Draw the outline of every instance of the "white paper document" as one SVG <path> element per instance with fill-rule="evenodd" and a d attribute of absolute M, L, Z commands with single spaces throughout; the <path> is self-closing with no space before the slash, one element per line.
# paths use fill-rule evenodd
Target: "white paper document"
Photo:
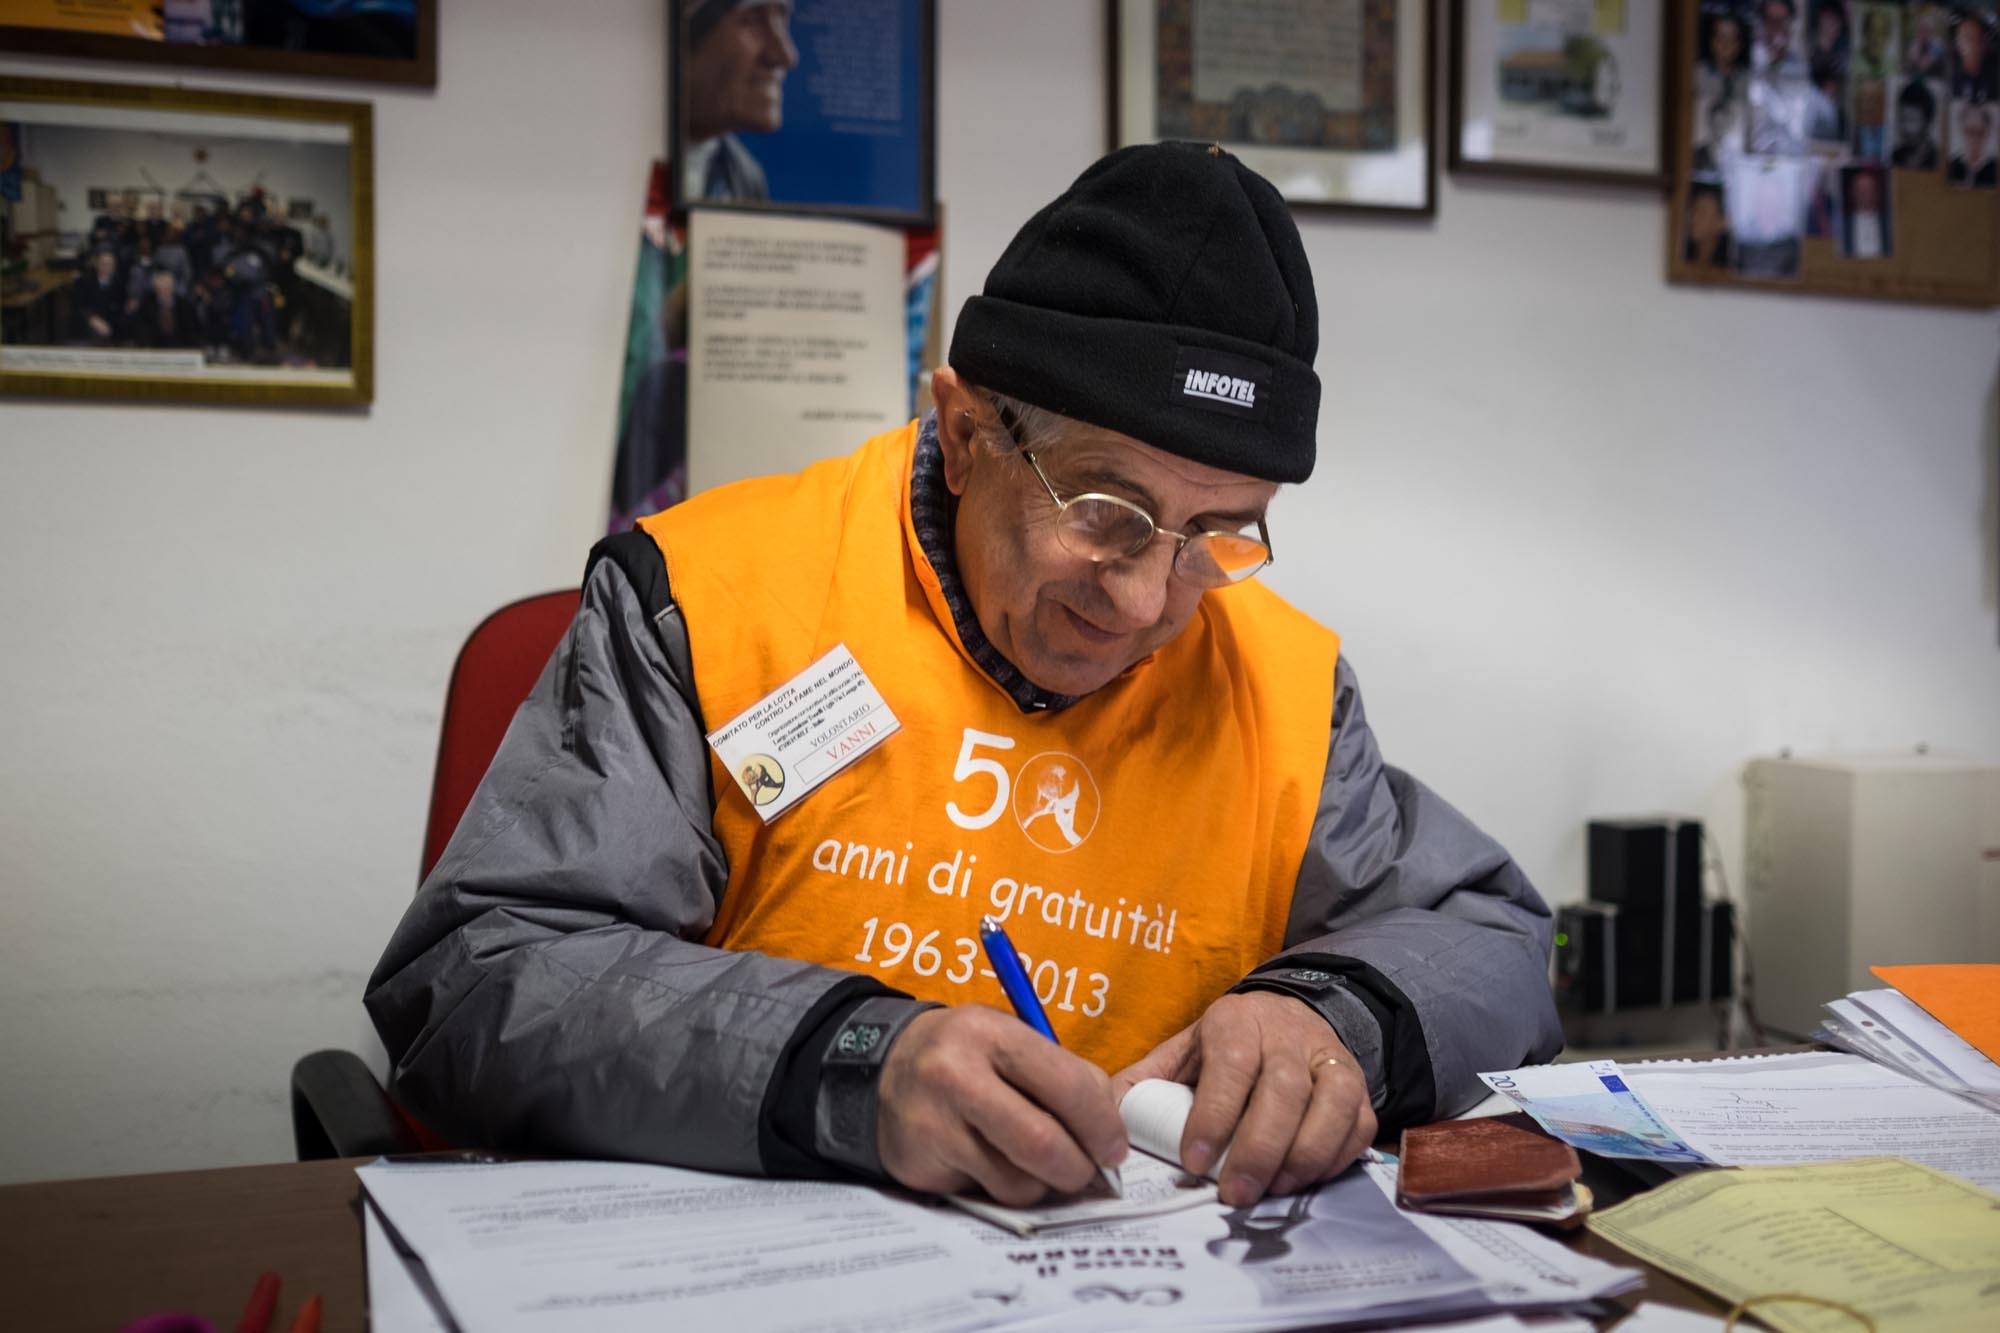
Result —
<path fill-rule="evenodd" d="M 824 217 L 697 208 L 689 214 L 687 286 L 687 429 L 690 494 L 741 479 L 794 472 L 814 461 L 848 454 L 856 440 L 900 426 L 912 416 L 903 231 Z M 756 550 L 755 530 L 744 533 L 745 551 Z"/>
<path fill-rule="evenodd" d="M 1717 1060 L 1642 1063 L 1620 1066 L 1625 1081 L 1685 1141 L 1713 1163 L 1736 1166 L 1808 1164 L 1892 1153 L 1991 1189 L 2000 1189 L 2000 1115 L 1855 1055 L 1831 1051 Z"/>
<path fill-rule="evenodd" d="M 1837 1013 L 1849 1012 L 1863 1031 L 1887 1044 L 1910 1066 L 1907 1071 L 1926 1082 L 1979 1103 L 1991 1110 L 2000 1111 L 2000 1066 L 1899 991 L 1885 988 L 1854 993 L 1827 1006 Z"/>
<path fill-rule="evenodd" d="M 1115 1197 L 1106 1192 L 1057 1199 L 1029 1207 L 1009 1207 L 982 1197 L 953 1197 L 950 1202 L 977 1217 L 1025 1237 L 1083 1226 L 1136 1219 L 1216 1203 L 1217 1189 L 1214 1182 L 1191 1176 L 1175 1164 L 1135 1151 L 1121 1167 L 1123 1194 Z"/>
<path fill-rule="evenodd" d="M 1129 1220 L 1217 1202 L 1217 1188 L 1213 1182 L 1227 1158 L 1226 1148 L 1207 1178 L 1194 1177 L 1179 1167 L 1179 1147 L 1193 1102 L 1193 1089 L 1176 1082 L 1149 1078 L 1132 1086 L 1118 1107 L 1133 1151 L 1122 1168 L 1122 1195 L 1094 1192 L 1023 1208 L 1010 1207 L 981 1197 L 955 1196 L 949 1201 L 981 1218 L 1025 1236 L 1088 1224 Z"/>
<path fill-rule="evenodd" d="M 1228 1329 L 1243 1332 L 1464 1314 L 1490 1309 L 1479 1281 L 1396 1206 L 1358 1169 L 1314 1189 L 1236 1209 L 1221 1204 L 1030 1238 L 1015 1237 L 951 1210 L 939 1218 L 993 1253 L 1003 1254 L 1035 1303 L 1060 1312 L 1037 1330 Z"/>
<path fill-rule="evenodd" d="M 1939 1063 L 1851 999 L 1830 1001 L 1824 1007 L 1827 1015 L 1814 1035 L 1828 1044 L 1866 1058 L 1948 1091 L 1962 1092 L 1964 1085 Z"/>
<path fill-rule="evenodd" d="M 888 1194 L 840 1184 L 740 1179 L 660 1166 L 596 1162 L 533 1162 L 490 1164 L 376 1162 L 357 1171 L 369 1198 L 416 1254 L 460 1327 L 487 1333 L 653 1333 L 666 1327 L 728 1330 L 973 1330 L 1035 1313 L 1023 1280 L 965 1235 L 936 1225 L 932 1211 Z"/>
<path fill-rule="evenodd" d="M 1442 1247 L 1448 1255 L 1477 1278 L 1491 1303 L 1510 1309 L 1549 1309 L 1618 1294 L 1644 1285 L 1643 1269 L 1616 1266 L 1569 1248 L 1531 1228 L 1516 1224 L 1463 1217 L 1404 1211 L 1403 1216 Z M 1395 1199 L 1399 1164 L 1378 1158 L 1366 1164 L 1366 1173 L 1389 1200 Z"/>
<path fill-rule="evenodd" d="M 1722 1318 L 1650 1302 L 1640 1303 L 1631 1315 L 1614 1326 L 1616 1333 L 1726 1333 L 1727 1324 Z"/>
<path fill-rule="evenodd" d="M 376 1164 L 357 1173 L 395 1235 L 370 1236 L 370 1283 L 386 1333 L 432 1333 L 420 1305 L 428 1283 L 453 1326 L 481 1333 L 717 1329 L 730 1333 L 810 1329 L 903 1331 L 1028 1326 L 1040 1333 L 1135 1329 L 1275 1330 L 1567 1309 L 1625 1288 L 1636 1274 L 1569 1251 L 1516 1225 L 1406 1215 L 1394 1206 L 1395 1166 L 1378 1162 L 1300 1194 L 1233 1209 L 1214 1202 L 1166 1214 L 1074 1228 L 1053 1236 L 1019 1237 L 956 1209 L 854 1185 L 748 1180 L 638 1164 L 582 1162 Z"/>
<path fill-rule="evenodd" d="M 412 1257 L 404 1257 L 397 1249 L 374 1206 L 364 1203 L 364 1240 L 370 1333 L 451 1333 L 423 1288 L 422 1266 Z"/>
<path fill-rule="evenodd" d="M 1642 1280 L 1640 1270 L 1620 1268 L 1575 1252 L 1520 1225 L 1411 1214 L 1393 1206 L 1397 1166 L 1386 1158 L 1373 1160 L 1314 1190 L 1237 1209 L 1216 1204 L 1166 1215 L 1022 1239 L 959 1217 L 951 1222 L 1007 1259 L 1062 1311 L 1037 1329 L 1209 1328 L 1238 1330 L 1331 1327 L 1353 1322 L 1420 1321 L 1481 1312 L 1568 1309 L 1633 1288 Z"/>

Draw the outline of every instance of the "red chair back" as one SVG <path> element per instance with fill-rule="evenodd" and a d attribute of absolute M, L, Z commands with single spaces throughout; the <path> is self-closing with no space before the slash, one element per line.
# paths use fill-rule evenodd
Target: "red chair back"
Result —
<path fill-rule="evenodd" d="M 429 875 L 447 845 L 512 720 L 574 617 L 581 596 L 577 590 L 564 590 L 518 600 L 493 612 L 472 631 L 458 655 L 448 686 L 424 842 L 420 882 Z"/>

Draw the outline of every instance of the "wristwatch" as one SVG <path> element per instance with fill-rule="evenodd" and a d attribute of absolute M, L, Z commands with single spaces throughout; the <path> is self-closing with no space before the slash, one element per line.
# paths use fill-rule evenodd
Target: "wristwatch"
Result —
<path fill-rule="evenodd" d="M 816 1151 L 826 1160 L 879 1177 L 883 1172 L 877 1141 L 879 1100 L 877 1084 L 883 1063 L 896 1037 L 918 1014 L 939 1006 L 933 1003 L 913 1003 L 907 997 L 877 995 L 860 1002 L 833 1031 L 822 1054 L 814 1124 Z"/>

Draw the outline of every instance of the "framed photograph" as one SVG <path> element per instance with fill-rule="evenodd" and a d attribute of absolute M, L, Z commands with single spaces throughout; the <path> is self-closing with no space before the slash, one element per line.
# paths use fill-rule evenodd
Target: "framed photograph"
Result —
<path fill-rule="evenodd" d="M 0 50 L 431 87 L 436 85 L 438 0 L 369 0 L 335 4 L 324 0 L 0 0 Z"/>
<path fill-rule="evenodd" d="M 1463 0 L 1453 5 L 1449 74 L 1449 163 L 1455 172 L 1665 189 L 1667 182 L 1667 0 Z"/>
<path fill-rule="evenodd" d="M 1294 206 L 1395 211 L 1428 216 L 1435 210 L 1433 7 L 1429 0 L 1109 0 L 1112 147 L 1177 138 L 1219 143 L 1275 184 Z"/>
<path fill-rule="evenodd" d="M 935 215 L 934 120 L 935 0 L 794 0 L 788 4 L 742 4 L 732 0 L 670 0 L 669 135 L 673 210 L 704 206 L 836 214 L 876 222 L 930 225 Z"/>
<path fill-rule="evenodd" d="M 371 108 L 364 104 L 0 76 L 0 393 L 272 404 L 364 404 L 372 400 L 373 233 Z"/>

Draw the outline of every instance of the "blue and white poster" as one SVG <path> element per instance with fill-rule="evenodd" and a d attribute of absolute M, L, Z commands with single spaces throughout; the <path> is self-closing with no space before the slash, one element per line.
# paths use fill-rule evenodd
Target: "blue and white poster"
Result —
<path fill-rule="evenodd" d="M 933 2 L 927 0 L 681 0 L 675 7 L 674 79 L 675 203 L 830 212 L 874 220 L 928 223 L 933 217 Z"/>

